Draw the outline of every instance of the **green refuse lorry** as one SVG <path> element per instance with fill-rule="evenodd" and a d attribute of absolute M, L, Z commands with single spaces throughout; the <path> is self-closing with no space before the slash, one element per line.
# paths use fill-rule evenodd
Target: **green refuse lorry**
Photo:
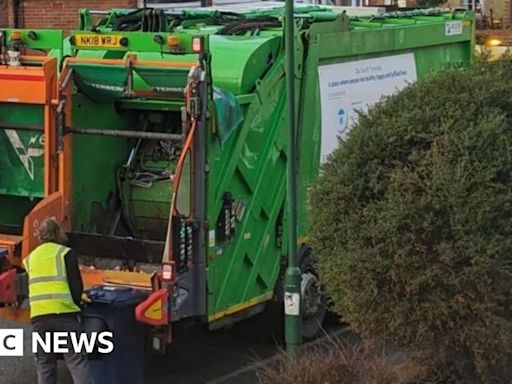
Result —
<path fill-rule="evenodd" d="M 135 309 L 136 321 L 151 326 L 152 345 L 161 351 L 172 338 L 171 325 L 185 319 L 205 323 L 214 330 L 263 311 L 268 302 L 282 299 L 281 278 L 286 262 L 287 247 L 286 168 L 288 153 L 282 7 L 249 10 L 241 13 L 226 12 L 221 8 L 180 10 L 148 9 L 80 10 L 79 28 L 63 40 L 61 31 L 7 29 L 0 31 L 0 263 L 0 316 L 21 321 L 26 318 L 23 284 L 7 284 L 25 278 L 20 261 L 38 244 L 33 231 L 44 217 L 56 217 L 68 232 L 71 246 L 82 256 L 82 276 L 87 287 L 129 287 L 148 293 Z M 302 270 L 303 336 L 314 337 L 325 313 L 325 301 L 310 261 L 308 238 L 308 187 L 314 183 L 321 163 L 349 131 L 359 112 L 381 98 L 437 71 L 470 66 L 473 60 L 475 18 L 471 12 L 431 10 L 352 17 L 338 7 L 296 6 L 295 65 L 299 192 L 299 244 Z M 47 56 L 30 56 L 31 49 L 44 50 Z"/>

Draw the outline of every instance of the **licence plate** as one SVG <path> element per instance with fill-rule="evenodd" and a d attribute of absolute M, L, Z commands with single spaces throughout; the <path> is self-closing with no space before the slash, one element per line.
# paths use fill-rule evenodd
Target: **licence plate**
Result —
<path fill-rule="evenodd" d="M 81 47 L 86 47 L 109 48 L 121 48 L 122 46 L 120 42 L 123 36 L 119 35 L 109 35 L 87 34 L 75 34 L 76 40 L 76 46 Z"/>

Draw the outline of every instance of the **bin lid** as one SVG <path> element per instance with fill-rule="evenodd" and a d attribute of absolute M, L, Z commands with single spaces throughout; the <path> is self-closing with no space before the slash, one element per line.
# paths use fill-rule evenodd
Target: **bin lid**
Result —
<path fill-rule="evenodd" d="M 91 289 L 87 293 L 93 303 L 101 303 L 110 304 L 116 306 L 123 306 L 136 304 L 144 300 L 149 294 L 145 291 L 139 290 L 131 288 L 121 287 L 102 286 Z"/>

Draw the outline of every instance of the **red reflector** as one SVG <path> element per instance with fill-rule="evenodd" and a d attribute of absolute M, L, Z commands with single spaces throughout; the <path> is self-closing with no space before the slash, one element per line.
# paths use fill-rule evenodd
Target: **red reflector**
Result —
<path fill-rule="evenodd" d="M 167 325 L 169 320 L 169 291 L 164 288 L 153 293 L 135 308 L 135 312 L 136 320 L 142 323 L 157 326 Z"/>

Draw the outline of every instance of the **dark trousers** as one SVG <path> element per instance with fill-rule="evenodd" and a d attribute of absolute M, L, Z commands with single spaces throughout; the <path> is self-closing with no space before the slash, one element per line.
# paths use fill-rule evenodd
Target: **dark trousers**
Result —
<path fill-rule="evenodd" d="M 45 333 L 62 332 L 76 332 L 78 335 L 81 331 L 81 327 L 78 314 L 64 314 L 58 315 L 44 316 L 33 321 L 33 331 L 39 333 L 44 340 Z M 74 384 L 93 384 L 89 369 L 88 359 L 86 353 L 75 353 L 70 342 L 67 346 L 69 352 L 62 354 L 64 361 L 70 372 L 73 379 Z M 57 384 L 58 380 L 57 365 L 58 354 L 44 352 L 39 345 L 36 355 L 36 361 L 38 384 Z"/>

